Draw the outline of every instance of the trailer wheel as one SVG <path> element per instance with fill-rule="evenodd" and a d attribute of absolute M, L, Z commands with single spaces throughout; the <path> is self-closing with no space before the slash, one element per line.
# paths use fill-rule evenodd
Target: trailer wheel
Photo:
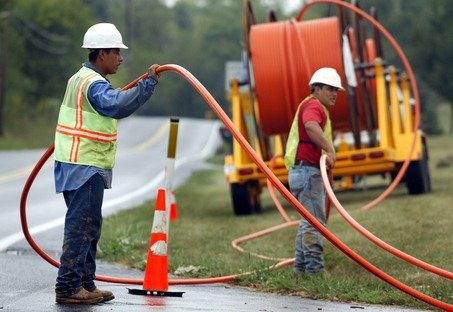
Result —
<path fill-rule="evenodd" d="M 431 184 L 429 168 L 428 161 L 428 156 L 427 149 L 424 143 L 422 147 L 423 154 L 423 158 L 417 161 L 412 161 L 409 166 L 406 172 L 406 186 L 407 184 L 409 194 L 420 194 L 427 193 L 431 191 Z"/>
<path fill-rule="evenodd" d="M 261 211 L 260 197 L 257 189 L 255 189 L 255 184 L 252 180 L 243 184 L 235 183 L 230 184 L 230 190 L 233 207 L 235 215 L 249 215 L 253 213 L 257 213 Z"/>

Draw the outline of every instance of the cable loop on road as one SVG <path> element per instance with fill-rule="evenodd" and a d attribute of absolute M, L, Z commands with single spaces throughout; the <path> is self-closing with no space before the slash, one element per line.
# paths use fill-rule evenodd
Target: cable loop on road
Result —
<path fill-rule="evenodd" d="M 327 239 L 337 248 L 357 263 L 376 276 L 400 290 L 422 301 L 447 311 L 453 311 L 453 306 L 419 292 L 400 282 L 374 266 L 351 249 L 336 237 L 305 209 L 273 173 L 271 169 L 265 164 L 238 130 L 224 111 L 202 84 L 188 71 L 179 65 L 170 64 L 161 66 L 156 70 L 159 74 L 168 71 L 176 72 L 186 79 L 201 95 L 239 143 L 267 178 L 270 185 L 279 190 L 280 194 L 292 205 L 295 210 L 311 224 Z M 321 3 L 327 3 L 339 5 L 349 9 L 369 20 L 390 42 L 396 49 L 408 73 L 413 89 L 416 104 L 415 117 L 415 126 L 418 130 L 420 120 L 419 109 L 419 96 L 412 70 L 404 54 L 390 34 L 373 18 L 359 9 L 347 3 L 336 0 L 315 0 L 305 5 L 296 19 L 301 20 L 306 10 L 313 5 Z M 44 252 L 34 241 L 29 232 L 26 214 L 26 203 L 29 191 L 37 175 L 47 160 L 52 155 L 54 148 L 52 144 L 35 166 L 24 187 L 20 202 L 20 212 L 22 229 L 26 239 L 33 249 L 43 258 L 57 268 L 60 264 Z M 399 251 L 389 245 L 382 242 L 382 248 L 406 260 L 432 272 L 452 279 L 452 273 L 432 266 Z M 169 279 L 169 285 L 204 284 L 236 281 L 240 276 L 253 274 L 253 272 L 214 278 L 196 279 Z M 388 189 L 375 200 L 364 208 L 369 209 L 386 197 L 398 184 L 410 162 L 410 156 L 414 148 L 415 142 L 415 136 L 409 154 L 400 171 Z M 291 221 L 282 213 L 286 223 L 233 241 L 233 247 L 237 248 L 240 241 L 266 234 L 270 231 L 277 230 L 289 226 L 298 221 Z M 334 195 L 329 183 L 325 181 L 326 159 L 322 157 L 320 163 L 324 182 L 330 198 L 340 213 L 344 214 L 344 210 Z M 100 281 L 128 284 L 143 284 L 143 279 L 129 279 L 104 276 L 97 276 L 96 279 Z M 360 232 L 369 239 L 378 240 L 352 219 L 345 214 L 344 218 Z M 277 269 L 293 263 L 295 259 L 277 259 L 281 262 L 268 268 Z M 131 88 L 140 80 L 146 78 L 146 73 L 123 88 L 123 90 Z"/>

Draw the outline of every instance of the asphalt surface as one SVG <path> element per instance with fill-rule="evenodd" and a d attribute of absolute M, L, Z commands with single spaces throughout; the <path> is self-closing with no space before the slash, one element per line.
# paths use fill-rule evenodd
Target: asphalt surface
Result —
<path fill-rule="evenodd" d="M 30 311 L 63 312 L 87 311 L 92 312 L 117 311 L 138 311 L 258 311 L 262 312 L 293 311 L 344 311 L 395 312 L 422 311 L 411 309 L 405 309 L 394 307 L 365 305 L 361 304 L 349 304 L 306 299 L 294 296 L 286 296 L 255 292 L 225 284 L 183 285 L 170 285 L 168 291 L 182 293 L 182 297 L 150 296 L 133 295 L 129 293 L 129 289 L 134 289 L 142 290 L 141 285 L 118 284 L 113 283 L 97 282 L 98 288 L 111 290 L 115 294 L 115 299 L 107 303 L 90 305 L 59 304 L 55 302 L 54 287 L 57 269 L 45 261 L 33 251 L 25 251 L 21 253 L 13 252 L 0 253 L 0 264 L 2 271 L 0 282 L 0 289 L 4 289 L 0 296 L 0 311 L 17 312 Z M 135 279 L 143 279 L 144 273 L 140 271 L 131 270 L 105 262 L 98 261 L 98 274 L 108 276 Z M 21 267 L 20 271 L 16 271 L 17 266 Z"/>

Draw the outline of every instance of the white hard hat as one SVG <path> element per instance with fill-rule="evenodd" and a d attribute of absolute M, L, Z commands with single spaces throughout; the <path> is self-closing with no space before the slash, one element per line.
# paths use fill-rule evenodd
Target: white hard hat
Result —
<path fill-rule="evenodd" d="M 344 89 L 341 84 L 341 79 L 339 75 L 336 71 L 335 69 L 327 67 L 323 68 L 321 68 L 316 71 L 313 75 L 309 83 L 310 87 L 311 86 L 316 83 L 318 83 L 328 85 L 337 88 L 341 90 L 345 90 Z"/>
<path fill-rule="evenodd" d="M 121 35 L 117 28 L 113 24 L 109 23 L 100 23 L 94 25 L 89 28 L 85 34 L 83 42 L 82 48 L 97 49 L 120 48 L 125 49 L 129 48 L 123 44 Z"/>

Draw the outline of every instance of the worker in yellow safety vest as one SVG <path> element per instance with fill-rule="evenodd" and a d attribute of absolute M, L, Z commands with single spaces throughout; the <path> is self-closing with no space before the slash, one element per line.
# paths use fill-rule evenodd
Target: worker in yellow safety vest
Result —
<path fill-rule="evenodd" d="M 327 154 L 332 168 L 336 160 L 332 137 L 331 123 L 328 109 L 334 106 L 336 101 L 338 90 L 344 90 L 341 84 L 341 78 L 333 68 L 324 67 L 317 70 L 313 75 L 309 83 L 311 90 L 311 95 L 304 99 L 297 109 L 289 134 L 285 154 L 285 164 L 288 170 L 288 181 L 291 193 L 323 226 L 327 225 L 325 210 L 325 202 L 326 192 L 321 178 L 319 162 L 322 153 Z M 296 274 L 325 275 L 326 271 L 324 265 L 322 235 L 306 220 L 302 217 L 296 238 L 294 270 Z"/>
<path fill-rule="evenodd" d="M 89 49 L 88 63 L 84 63 L 81 69 L 70 78 L 60 109 L 55 137 L 54 170 L 56 193 L 63 193 L 67 209 L 65 220 L 63 246 L 55 289 L 57 303 L 92 304 L 111 300 L 115 298 L 112 292 L 98 289 L 94 283 L 96 267 L 96 249 L 101 234 L 102 216 L 101 210 L 105 189 L 111 188 L 112 174 L 117 146 L 117 120 L 129 116 L 145 103 L 153 93 L 159 77 L 156 71 L 159 65 L 155 64 L 149 67 L 147 78 L 140 80 L 134 87 L 124 91 L 114 89 L 106 76 L 115 74 L 123 60 L 120 50 L 129 48 L 122 41 L 122 36 L 116 27 L 109 23 L 100 23 L 89 28 L 84 36 L 82 48 Z"/>

